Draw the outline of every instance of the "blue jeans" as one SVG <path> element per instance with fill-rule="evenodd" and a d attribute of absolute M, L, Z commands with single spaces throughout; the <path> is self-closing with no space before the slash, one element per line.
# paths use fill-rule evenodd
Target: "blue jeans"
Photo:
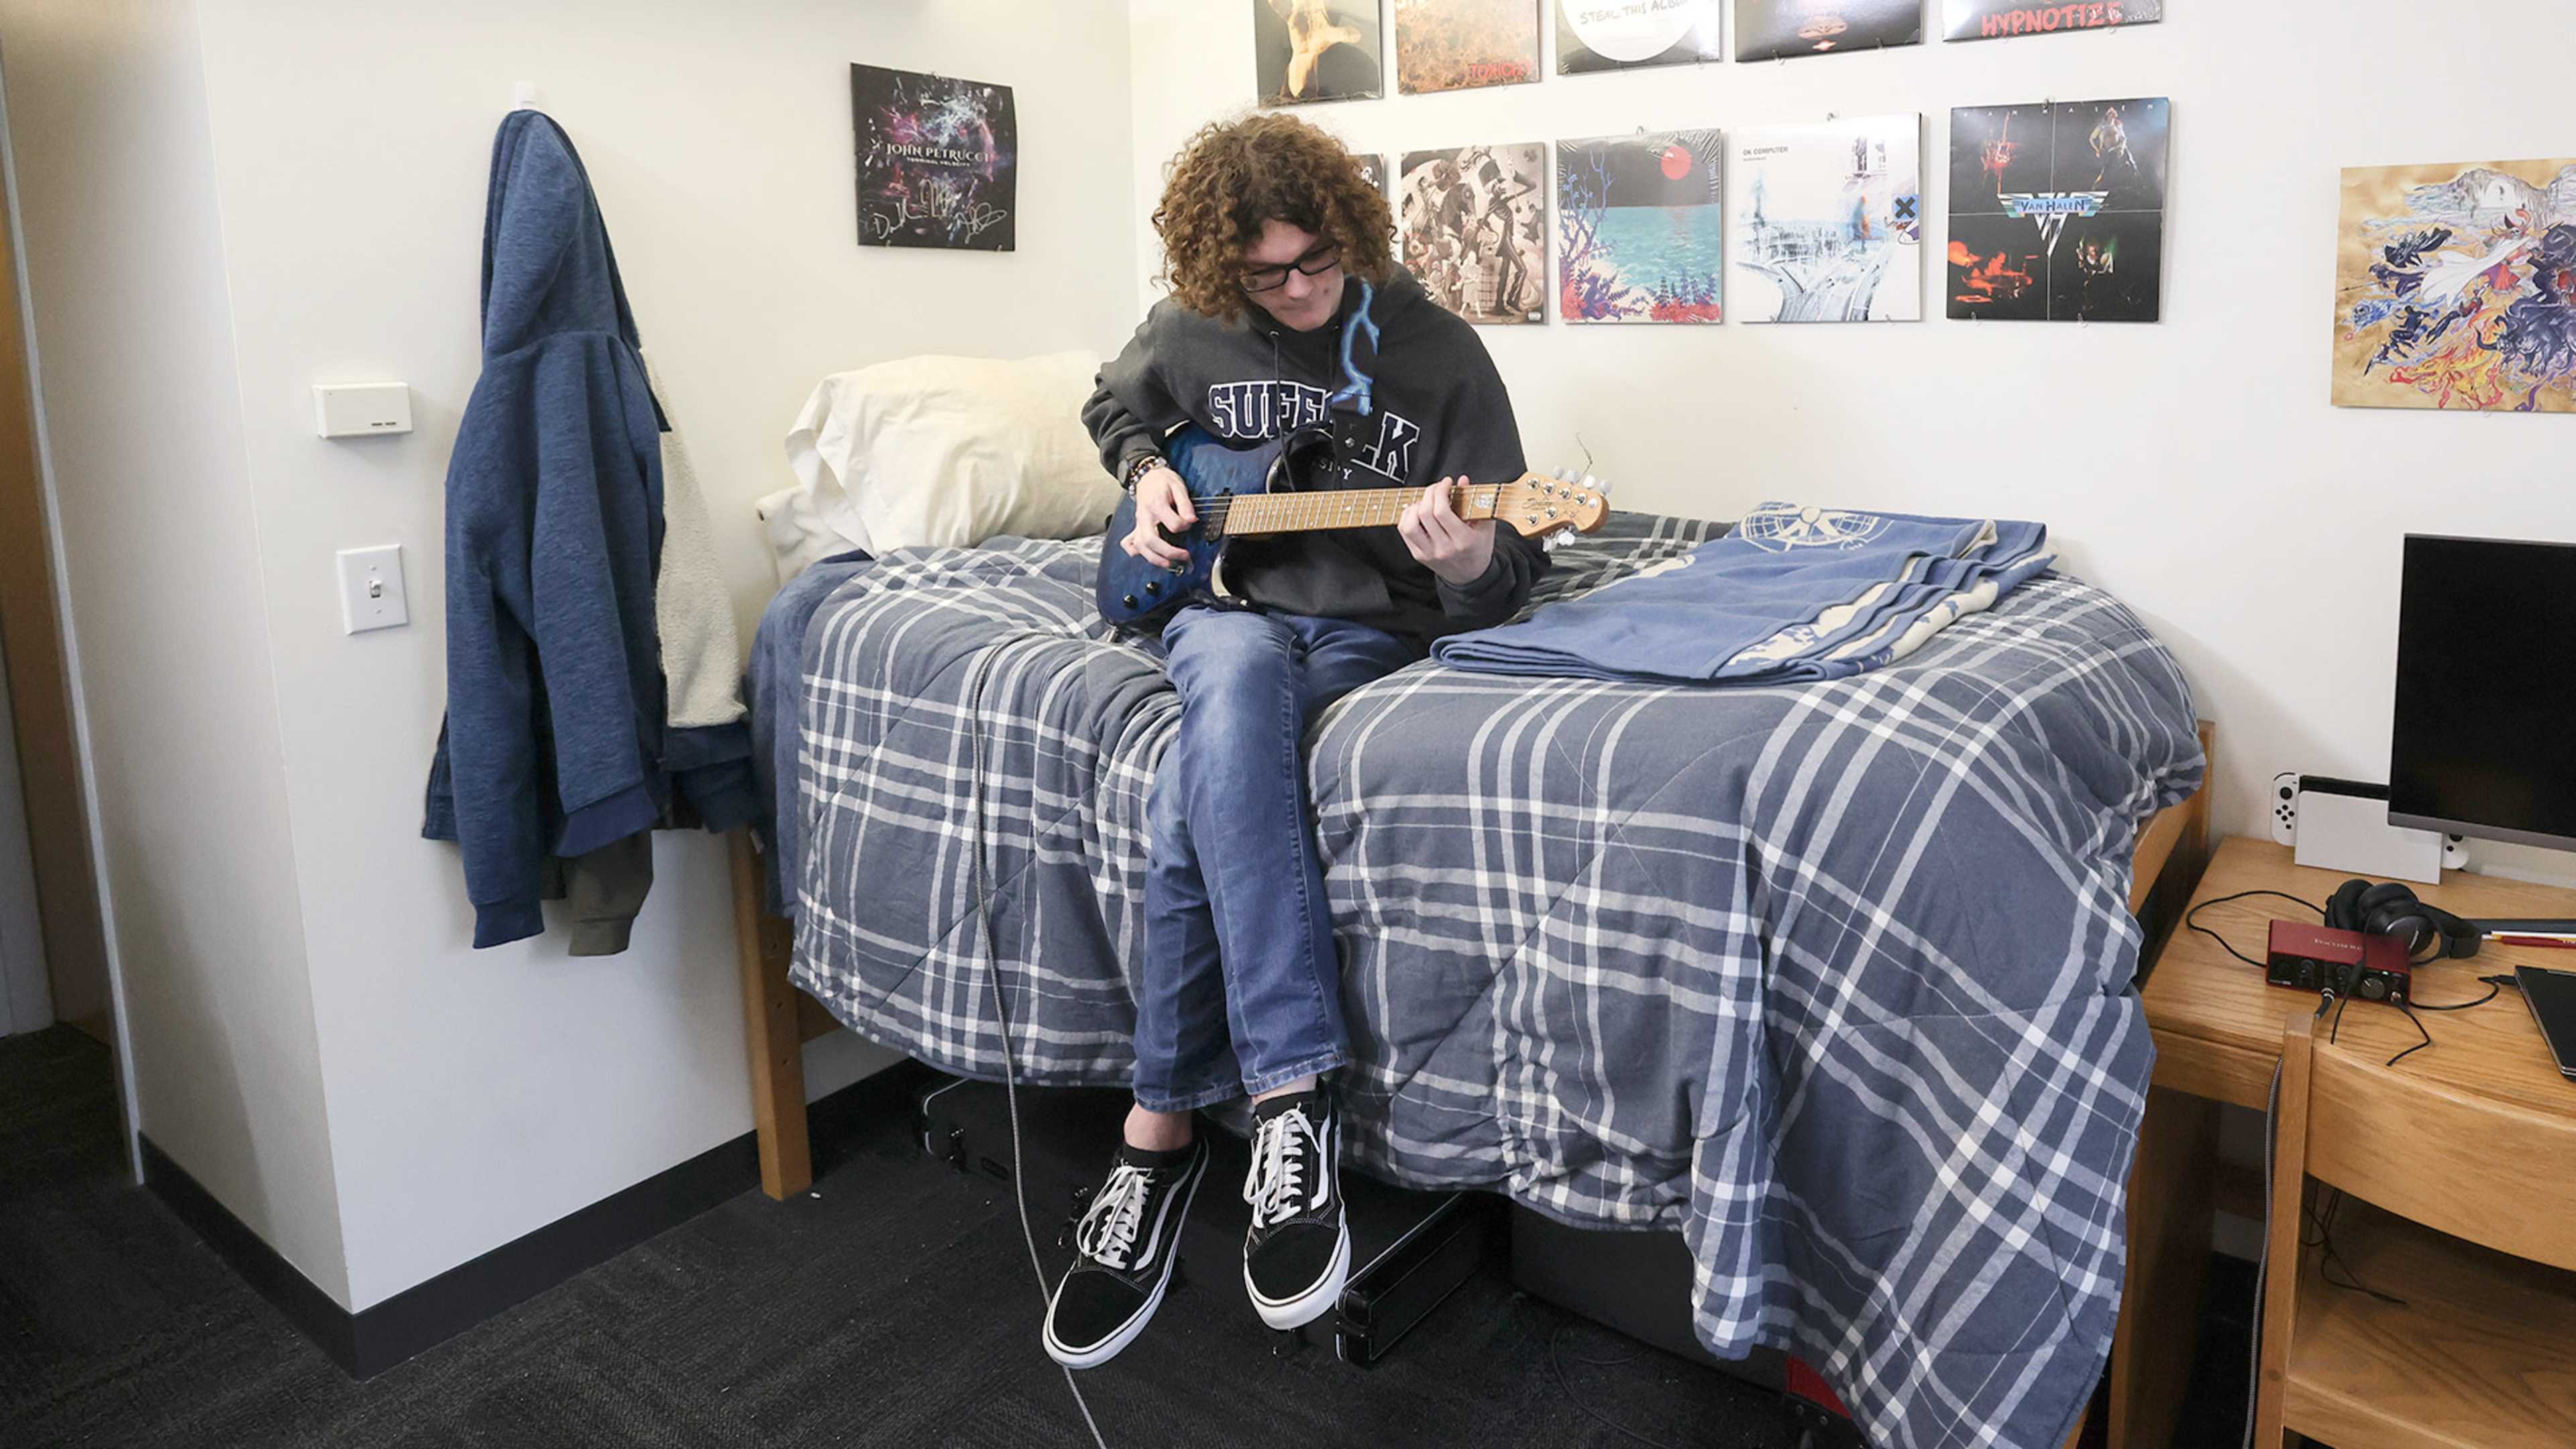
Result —
<path fill-rule="evenodd" d="M 1162 632 L 1168 665 L 1182 703 L 1181 722 L 1150 793 L 1146 924 L 1135 1037 L 1137 1103 L 1151 1111 L 1178 1112 L 1268 1090 L 1349 1062 L 1332 925 L 1309 815 L 1301 740 L 1311 718 L 1340 696 L 1419 657 L 1418 649 L 1383 631 L 1346 621 L 1195 606 L 1176 614 Z"/>

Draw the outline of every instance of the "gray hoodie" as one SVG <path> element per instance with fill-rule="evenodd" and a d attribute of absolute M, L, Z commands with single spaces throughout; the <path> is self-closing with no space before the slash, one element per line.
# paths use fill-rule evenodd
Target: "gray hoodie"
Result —
<path fill-rule="evenodd" d="M 1153 307 L 1124 351 L 1103 368 L 1083 418 L 1114 475 L 1185 421 L 1229 442 L 1257 443 L 1334 414 L 1348 453 L 1358 461 L 1351 487 L 1425 486 L 1447 476 L 1496 483 L 1518 478 L 1526 468 L 1510 400 L 1490 359 L 1470 325 L 1432 302 L 1412 275 L 1400 268 L 1374 293 L 1369 312 L 1379 331 L 1373 348 L 1363 326 L 1353 340 L 1352 369 L 1343 365 L 1343 333 L 1354 326 L 1363 288 L 1353 280 L 1335 322 L 1308 334 L 1286 329 L 1255 306 L 1244 318 L 1220 323 L 1165 299 Z M 1251 601 L 1283 612 L 1346 619 L 1382 628 L 1423 646 L 1438 636 L 1499 623 L 1517 611 L 1546 565 L 1545 551 L 1508 528 L 1498 528 L 1493 562 L 1484 576 L 1463 588 L 1444 582 L 1411 556 L 1395 527 L 1323 531 L 1235 543 L 1233 579 Z M 1331 401 L 1351 383 L 1353 371 L 1368 379 L 1366 416 L 1350 401 Z"/>

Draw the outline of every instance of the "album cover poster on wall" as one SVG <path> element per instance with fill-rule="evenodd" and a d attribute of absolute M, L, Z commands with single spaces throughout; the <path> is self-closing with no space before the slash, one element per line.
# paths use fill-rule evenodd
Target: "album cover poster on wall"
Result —
<path fill-rule="evenodd" d="M 1738 319 L 1750 322 L 1875 322 L 1921 319 L 1921 117 L 1908 114 L 1739 131 L 1731 138 L 1726 179 L 1729 201 L 1729 298 Z"/>
<path fill-rule="evenodd" d="M 1268 106 L 1378 97 L 1383 94 L 1378 0 L 1251 0 L 1260 104 Z"/>
<path fill-rule="evenodd" d="M 1357 164 L 1364 181 L 1392 199 L 1392 173 L 1386 157 L 1380 153 L 1352 152 L 1353 158 Z"/>
<path fill-rule="evenodd" d="M 1474 324 L 1539 323 L 1545 321 L 1545 156 L 1537 143 L 1404 153 L 1398 185 L 1399 232 L 1403 260 L 1437 302 Z"/>
<path fill-rule="evenodd" d="M 1487 86 L 1528 83 L 1539 80 L 1538 0 L 1394 0 L 1394 17 L 1399 87 L 1403 94 L 1420 94 Z"/>
<path fill-rule="evenodd" d="M 2347 169 L 2342 175 L 2333 350 L 2333 400 L 2338 406 L 2576 413 L 2576 158 Z"/>
<path fill-rule="evenodd" d="M 1567 322 L 1714 323 L 1722 321 L 1723 202 L 1720 134 L 1713 129 L 1557 142 L 1559 315 Z"/>
<path fill-rule="evenodd" d="M 1736 54 L 1742 62 L 1920 44 L 1923 37 L 1921 0 L 1736 0 Z"/>
<path fill-rule="evenodd" d="M 1996 39 L 2153 23 L 2163 20 L 2163 0 L 2085 0 L 2051 4 L 2043 0 L 1942 0 L 1947 39 L 1954 41 Z"/>
<path fill-rule="evenodd" d="M 2164 97 L 1958 109 L 1952 113 L 1950 235 L 1947 254 L 1947 316 L 2011 320 L 2153 322 L 2160 318 L 2162 241 L 2170 104 Z"/>
<path fill-rule="evenodd" d="M 1651 66 L 1723 61 L 1722 20 L 1726 0 L 1557 0 L 1557 73 L 1561 75 L 1602 72 Z"/>
<path fill-rule="evenodd" d="M 858 238 L 861 245 L 1002 251 L 1015 250 L 1017 141 L 1013 93 L 1010 87 L 853 63 L 851 81 L 856 139 Z"/>

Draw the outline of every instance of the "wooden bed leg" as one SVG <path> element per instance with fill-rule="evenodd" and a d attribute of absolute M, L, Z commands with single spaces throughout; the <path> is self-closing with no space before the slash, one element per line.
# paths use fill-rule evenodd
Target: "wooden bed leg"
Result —
<path fill-rule="evenodd" d="M 762 869 L 747 829 L 737 829 L 729 835 L 739 971 L 744 999 L 746 1033 L 763 1192 L 779 1201 L 810 1188 L 812 1177 L 797 993 L 787 978 L 789 951 L 788 923 L 763 911 Z"/>

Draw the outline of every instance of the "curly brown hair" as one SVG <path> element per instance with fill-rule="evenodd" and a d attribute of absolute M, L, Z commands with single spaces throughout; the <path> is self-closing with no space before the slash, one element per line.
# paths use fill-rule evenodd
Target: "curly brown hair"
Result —
<path fill-rule="evenodd" d="M 1160 278 L 1184 307 L 1223 321 L 1242 315 L 1248 303 L 1239 281 L 1246 251 L 1271 219 L 1282 220 L 1336 244 L 1346 274 L 1380 284 L 1393 272 L 1393 219 L 1383 192 L 1363 177 L 1358 163 L 1334 137 L 1297 118 L 1275 114 L 1258 114 L 1204 127 L 1169 165 L 1163 198 L 1151 218 L 1166 251 Z"/>

